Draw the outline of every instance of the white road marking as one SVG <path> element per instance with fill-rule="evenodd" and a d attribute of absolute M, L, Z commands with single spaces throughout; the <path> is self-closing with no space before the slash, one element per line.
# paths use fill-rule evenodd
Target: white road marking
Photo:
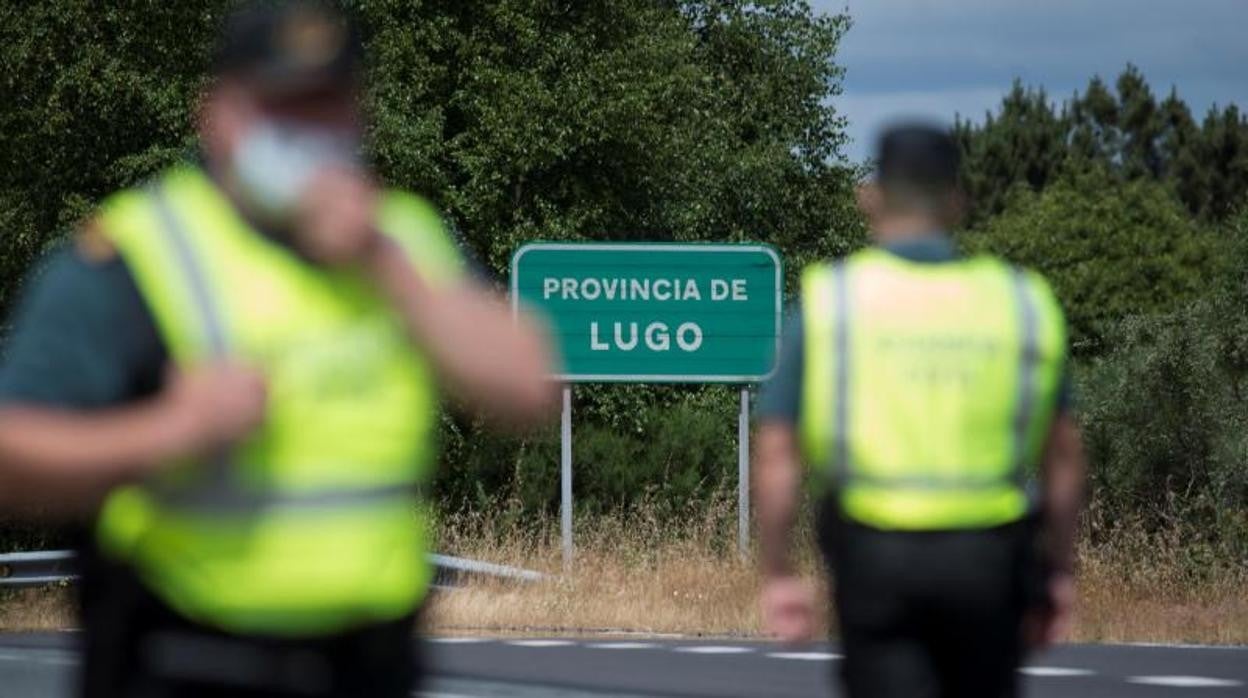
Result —
<path fill-rule="evenodd" d="M 519 647 L 536 648 L 565 647 L 575 645 L 575 642 L 568 640 L 546 639 L 532 639 L 530 640 L 512 640 L 506 641 L 506 644 Z"/>
<path fill-rule="evenodd" d="M 841 659 L 842 655 L 833 653 L 819 652 L 774 652 L 767 655 L 769 657 L 779 659 L 809 661 L 828 661 Z"/>
<path fill-rule="evenodd" d="M 754 652 L 754 650 L 750 648 L 738 646 L 683 646 L 674 648 L 673 651 L 677 652 L 697 654 L 741 654 Z"/>
<path fill-rule="evenodd" d="M 75 665 L 79 663 L 78 657 L 74 654 L 58 650 L 31 649 L 29 650 L 18 650 L 6 652 L 0 652 L 0 661 L 17 662 L 30 662 L 48 665 L 59 665 L 64 666 Z"/>
<path fill-rule="evenodd" d="M 1042 677 L 1065 677 L 1086 676 L 1096 674 L 1092 670 L 1077 668 L 1049 666 L 1031 666 L 1018 669 L 1021 673 L 1029 676 Z"/>
<path fill-rule="evenodd" d="M 1242 681 L 1198 676 L 1139 676 L 1127 677 L 1126 682 L 1135 684 L 1174 687 L 1191 687 L 1196 688 L 1207 687 L 1211 688 L 1222 687 L 1236 687 L 1244 685 Z"/>
<path fill-rule="evenodd" d="M 658 647 L 656 643 L 642 642 L 607 642 L 586 645 L 588 647 L 597 649 L 618 650 L 628 650 L 651 649 Z"/>
<path fill-rule="evenodd" d="M 436 637 L 432 638 L 428 638 L 427 642 L 439 644 L 472 644 L 488 642 L 488 638 L 470 637 Z"/>
<path fill-rule="evenodd" d="M 1122 643 L 1104 643 L 1109 647 L 1118 646 L 1152 648 L 1177 649 L 1214 650 L 1225 650 L 1248 651 L 1248 646 L 1240 645 L 1223 645 L 1191 643 L 1170 643 L 1148 642 L 1126 642 Z"/>
<path fill-rule="evenodd" d="M 416 698 L 478 698 L 476 697 L 465 694 L 430 691 L 424 691 L 411 694 Z"/>

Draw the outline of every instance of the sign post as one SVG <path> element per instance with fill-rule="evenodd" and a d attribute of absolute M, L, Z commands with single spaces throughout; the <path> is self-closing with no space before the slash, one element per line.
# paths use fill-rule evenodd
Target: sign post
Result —
<path fill-rule="evenodd" d="M 738 492 L 739 497 L 738 516 L 738 552 L 743 558 L 747 556 L 749 545 L 750 481 L 749 408 L 749 386 L 742 386 L 740 393 L 740 410 L 738 424 Z"/>
<path fill-rule="evenodd" d="M 561 440 L 561 531 L 563 566 L 566 572 L 569 567 L 572 559 L 572 450 L 571 415 L 571 386 L 565 384 L 562 389 Z"/>
<path fill-rule="evenodd" d="M 738 544 L 743 555 L 749 550 L 749 385 L 766 379 L 774 371 L 780 335 L 783 269 L 779 255 L 770 246 L 758 244 L 557 243 L 529 243 L 517 250 L 511 260 L 511 295 L 514 308 L 524 305 L 540 310 L 548 318 L 563 364 L 557 379 L 564 383 L 561 429 L 561 528 L 565 565 L 571 558 L 571 382 L 718 383 L 742 385 L 739 421 L 739 493 Z"/>

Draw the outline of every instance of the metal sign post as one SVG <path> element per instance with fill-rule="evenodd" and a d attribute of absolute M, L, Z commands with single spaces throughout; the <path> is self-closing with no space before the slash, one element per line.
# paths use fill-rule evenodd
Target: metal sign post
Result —
<path fill-rule="evenodd" d="M 749 407 L 750 399 L 748 386 L 742 386 L 740 393 L 740 410 L 738 424 L 738 446 L 739 450 L 738 465 L 738 492 L 739 496 L 738 509 L 738 550 L 743 558 L 748 556 L 750 535 L 750 480 Z"/>
<path fill-rule="evenodd" d="M 562 556 L 565 572 L 570 568 L 573 553 L 572 534 L 572 438 L 571 415 L 571 386 L 566 384 L 562 388 L 561 440 L 561 522 Z"/>

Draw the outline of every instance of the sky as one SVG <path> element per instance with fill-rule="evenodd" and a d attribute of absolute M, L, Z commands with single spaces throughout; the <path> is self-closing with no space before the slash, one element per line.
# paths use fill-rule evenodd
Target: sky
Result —
<path fill-rule="evenodd" d="M 1084 88 L 1094 74 L 1112 82 L 1129 62 L 1138 66 L 1160 99 L 1174 86 L 1200 119 L 1211 104 L 1248 106 L 1248 0 L 810 0 L 817 11 L 833 13 L 848 9 L 854 23 L 838 50 L 837 62 L 846 69 L 843 95 L 833 99 L 834 107 L 850 120 L 848 155 L 853 161 L 866 158 L 882 125 L 903 117 L 919 117 L 951 123 L 956 115 L 981 121 L 986 111 L 995 107 L 1017 77 L 1030 86 L 1043 86 L 1057 102 Z"/>

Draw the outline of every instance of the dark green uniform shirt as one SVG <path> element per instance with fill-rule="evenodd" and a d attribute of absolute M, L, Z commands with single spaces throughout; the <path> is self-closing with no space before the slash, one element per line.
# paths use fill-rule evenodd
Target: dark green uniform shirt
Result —
<path fill-rule="evenodd" d="M 148 310 L 121 257 L 89 261 L 79 250 L 69 246 L 54 252 L 26 284 L 0 364 L 0 404 L 21 404 L 75 408 L 95 408 L 127 402 L 155 391 L 161 382 L 168 356 Z"/>

